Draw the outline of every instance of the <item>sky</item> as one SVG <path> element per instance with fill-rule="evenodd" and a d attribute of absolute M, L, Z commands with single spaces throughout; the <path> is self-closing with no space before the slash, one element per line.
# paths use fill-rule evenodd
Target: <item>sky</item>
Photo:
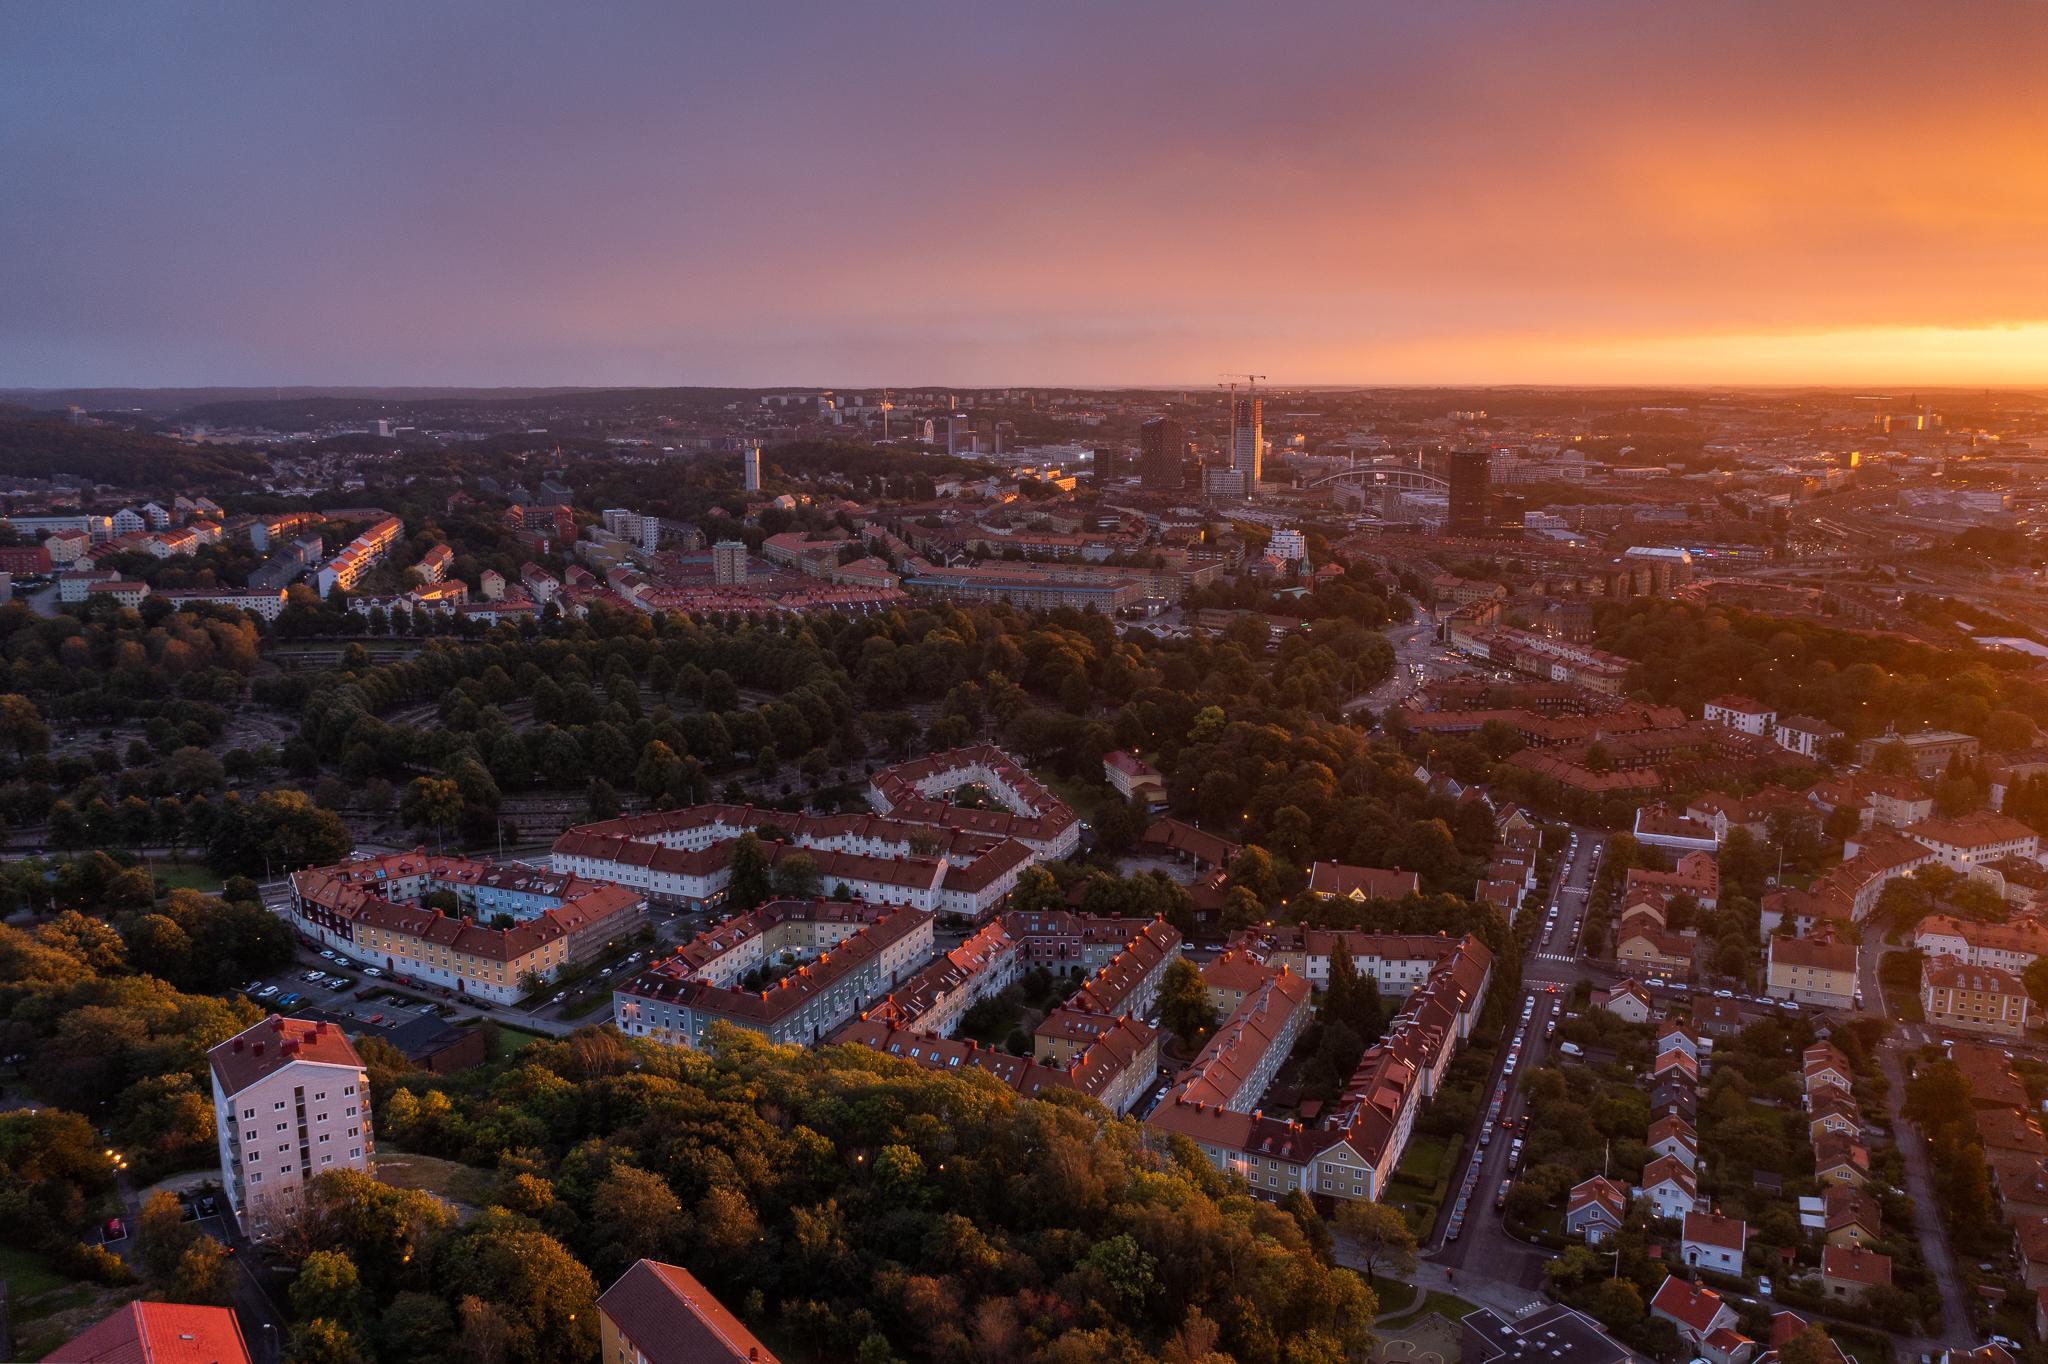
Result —
<path fill-rule="evenodd" d="M 2048 0 L 1591 3 L 1586 0 L 920 3 L 596 3 L 98 4 L 13 0 L 0 6 L 0 387 L 247 384 L 1207 385 L 1229 370 L 1288 384 L 2048 384 Z"/>

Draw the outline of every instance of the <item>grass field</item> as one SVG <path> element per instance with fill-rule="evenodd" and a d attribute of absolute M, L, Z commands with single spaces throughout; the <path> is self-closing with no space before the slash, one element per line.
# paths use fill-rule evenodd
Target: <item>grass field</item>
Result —
<path fill-rule="evenodd" d="M 1409 1324 L 1433 1312 L 1454 1324 L 1476 1309 L 1476 1305 L 1449 1293 L 1433 1290 L 1424 1294 L 1420 1303 L 1407 1306 L 1394 1315 L 1381 1317 L 1374 1322 L 1375 1330 L 1383 1332 L 1388 1328 Z M 1410 1287 L 1389 1282 L 1381 1286 L 1383 1298 L 1399 1288 Z"/>
<path fill-rule="evenodd" d="M 386 1143 L 379 1147 L 376 1173 L 380 1180 L 395 1187 L 421 1190 L 435 1194 L 457 1204 L 473 1207 L 483 1206 L 495 1186 L 495 1176 L 489 1171 L 449 1160 L 403 1151 Z"/>
<path fill-rule="evenodd" d="M 522 1050 L 538 1041 L 548 1040 L 544 1034 L 499 1023 L 499 1037 L 500 1057 L 505 1058 L 515 1055 Z"/>
<path fill-rule="evenodd" d="M 51 1268 L 42 1257 L 18 1246 L 0 1243 L 0 1278 L 5 1280 L 9 1297 L 9 1323 L 13 1332 L 15 1352 L 10 1358 L 39 1359 L 137 1293 L 136 1288 L 112 1288 L 72 1279 Z"/>
<path fill-rule="evenodd" d="M 176 862 L 154 861 L 149 864 L 150 872 L 172 889 L 193 889 L 218 894 L 222 887 L 222 879 L 204 864 Z"/>

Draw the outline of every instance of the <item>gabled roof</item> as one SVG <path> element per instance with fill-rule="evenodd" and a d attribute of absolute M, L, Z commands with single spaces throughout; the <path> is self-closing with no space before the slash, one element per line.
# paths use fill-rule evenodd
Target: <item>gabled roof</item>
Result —
<path fill-rule="evenodd" d="M 682 1267 L 642 1258 L 627 1270 L 599 1298 L 598 1307 L 652 1364 L 742 1364 L 775 1364 L 776 1357 L 689 1272 Z"/>
<path fill-rule="evenodd" d="M 1889 1257 L 1861 1247 L 1828 1245 L 1822 1248 L 1821 1267 L 1823 1276 L 1869 1286 L 1891 1284 L 1891 1262 Z"/>
<path fill-rule="evenodd" d="M 233 1312 L 227 1308 L 135 1301 L 101 1320 L 44 1358 L 44 1364 L 249 1364 L 250 1356 Z"/>
<path fill-rule="evenodd" d="M 1719 1294 L 1703 1285 L 1696 1286 L 1674 1276 L 1668 1276 L 1651 1300 L 1650 1311 L 1675 1322 L 1697 1336 L 1705 1336 L 1725 1306 Z"/>
<path fill-rule="evenodd" d="M 1683 1220 L 1683 1241 L 1687 1244 L 1697 1244 L 1742 1253 L 1746 1247 L 1747 1227 L 1742 1219 L 1725 1217 L 1713 1212 L 1688 1211 Z"/>
<path fill-rule="evenodd" d="M 1569 1193 L 1567 1207 L 1567 1219 L 1575 1217 L 1591 1209 L 1605 1210 L 1617 1226 L 1626 1220 L 1627 1202 L 1626 1191 L 1616 1182 L 1604 1176 L 1593 1176 L 1574 1187 Z"/>

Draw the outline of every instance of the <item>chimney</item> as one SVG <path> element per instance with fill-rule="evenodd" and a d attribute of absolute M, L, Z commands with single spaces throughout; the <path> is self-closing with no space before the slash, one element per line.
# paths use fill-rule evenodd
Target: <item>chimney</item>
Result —
<path fill-rule="evenodd" d="M 232 1040 L 232 1051 L 238 1053 L 242 1051 L 244 1047 L 244 1041 L 242 1037 L 238 1036 Z"/>
<path fill-rule="evenodd" d="M 259 1039 L 253 1043 L 252 1051 L 254 1055 L 259 1056 L 264 1055 L 265 1043 Z"/>

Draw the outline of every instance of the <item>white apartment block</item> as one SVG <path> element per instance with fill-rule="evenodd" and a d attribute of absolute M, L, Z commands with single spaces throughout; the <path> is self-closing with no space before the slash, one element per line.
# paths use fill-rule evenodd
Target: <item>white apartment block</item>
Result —
<path fill-rule="evenodd" d="M 222 1182 L 233 1214 L 251 1239 L 273 1236 L 302 1203 L 306 1184 L 321 1174 L 340 1169 L 373 1171 L 373 1150 L 368 1079 L 359 1056 L 337 1026 L 278 1017 L 268 1018 L 210 1050 L 209 1060 Z"/>

